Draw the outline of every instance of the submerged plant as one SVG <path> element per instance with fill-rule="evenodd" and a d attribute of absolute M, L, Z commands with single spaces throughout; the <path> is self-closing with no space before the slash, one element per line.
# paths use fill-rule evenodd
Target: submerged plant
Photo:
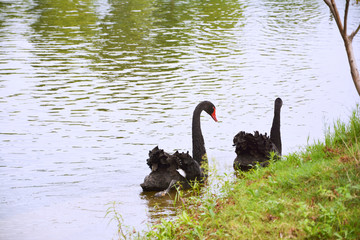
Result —
<path fill-rule="evenodd" d="M 122 238 L 126 239 L 126 235 L 123 229 L 123 219 L 121 215 L 116 209 L 116 205 L 117 203 L 115 201 L 113 202 L 108 203 L 109 207 L 107 209 L 105 217 L 110 217 L 110 219 L 109 223 L 110 223 L 114 220 L 117 225 L 118 233 L 119 237 L 124 237 Z"/>
<path fill-rule="evenodd" d="M 124 225 L 124 220 L 122 216 L 118 211 L 116 207 L 119 203 L 115 201 L 108 203 L 108 207 L 106 211 L 105 218 L 110 218 L 109 223 L 110 224 L 111 222 L 115 222 L 117 227 L 117 235 L 119 239 L 141 239 L 140 235 L 134 230 L 130 231 L 127 226 Z"/>

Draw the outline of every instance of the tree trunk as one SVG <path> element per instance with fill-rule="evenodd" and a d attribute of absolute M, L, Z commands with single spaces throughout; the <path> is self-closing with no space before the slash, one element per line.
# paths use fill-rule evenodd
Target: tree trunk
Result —
<path fill-rule="evenodd" d="M 360 29 L 360 24 L 355 31 L 354 31 L 349 35 L 347 35 L 347 21 L 349 4 L 350 0 L 346 0 L 345 10 L 344 17 L 344 27 L 342 24 L 339 13 L 336 6 L 335 0 L 324 0 L 324 1 L 328 6 L 335 20 L 341 35 L 343 39 L 348 58 L 352 78 L 356 89 L 360 97 L 360 80 L 359 71 L 358 71 L 354 53 L 352 45 L 352 41 L 354 37 Z"/>
<path fill-rule="evenodd" d="M 352 45 L 352 41 L 349 39 L 344 40 L 344 42 L 347 54 L 350 67 L 351 75 L 357 91 L 360 97 L 360 80 L 359 71 L 358 71 L 354 53 Z"/>

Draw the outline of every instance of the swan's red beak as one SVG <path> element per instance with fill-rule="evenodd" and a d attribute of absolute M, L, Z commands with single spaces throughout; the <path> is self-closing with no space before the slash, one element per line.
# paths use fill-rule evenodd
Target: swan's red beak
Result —
<path fill-rule="evenodd" d="M 211 116 L 214 120 L 216 123 L 218 121 L 216 117 L 216 110 L 214 107 L 213 111 L 214 110 L 212 114 L 211 115 Z"/>

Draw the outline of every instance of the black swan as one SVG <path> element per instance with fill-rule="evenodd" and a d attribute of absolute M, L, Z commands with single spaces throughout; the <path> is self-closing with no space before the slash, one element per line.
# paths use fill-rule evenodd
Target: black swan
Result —
<path fill-rule="evenodd" d="M 147 163 L 151 169 L 151 173 L 145 177 L 144 182 L 140 185 L 144 191 L 160 191 L 155 196 L 165 196 L 175 184 L 179 182 L 183 188 L 189 188 L 189 182 L 196 180 L 202 182 L 206 176 L 206 166 L 208 162 L 200 123 L 200 115 L 203 110 L 209 114 L 217 122 L 216 113 L 216 108 L 210 101 L 203 101 L 198 104 L 193 112 L 192 127 L 192 135 L 193 157 L 191 157 L 188 153 L 180 153 L 177 151 L 173 154 L 169 154 L 156 147 L 153 150 L 149 151 L 149 158 L 147 159 Z M 181 169 L 185 172 L 185 177 L 183 176 L 176 170 Z"/>
<path fill-rule="evenodd" d="M 276 98 L 274 105 L 274 116 L 269 138 L 266 133 L 263 135 L 256 131 L 252 134 L 241 131 L 237 134 L 235 136 L 233 140 L 234 146 L 236 147 L 235 151 L 237 155 L 234 161 L 233 166 L 235 170 L 247 171 L 254 167 L 257 163 L 258 164 L 263 167 L 269 165 L 268 161 L 270 157 L 270 153 L 273 152 L 279 157 L 281 156 L 282 149 L 280 129 L 280 111 L 283 103 L 281 98 Z"/>

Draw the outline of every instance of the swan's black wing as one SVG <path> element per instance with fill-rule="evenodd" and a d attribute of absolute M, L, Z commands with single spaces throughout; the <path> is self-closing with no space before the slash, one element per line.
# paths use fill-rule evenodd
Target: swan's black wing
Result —
<path fill-rule="evenodd" d="M 163 149 L 159 149 L 157 145 L 153 150 L 149 151 L 149 158 L 147 159 L 147 163 L 150 168 L 152 171 L 156 171 L 158 169 L 166 169 L 170 168 L 177 169 L 179 168 L 179 163 L 177 162 L 177 158 L 175 158 L 170 154 L 166 153 Z"/>
<path fill-rule="evenodd" d="M 188 180 L 189 181 L 197 180 L 202 181 L 203 179 L 203 174 L 199 164 L 187 153 L 180 153 L 177 151 L 172 155 L 165 152 L 157 147 L 149 151 L 149 157 L 147 160 L 148 165 L 152 171 L 149 175 L 145 177 L 144 181 L 141 185 L 143 191 L 164 191 L 159 193 L 154 196 L 163 196 L 173 187 L 175 183 L 180 183 L 183 188 L 189 188 Z M 176 170 L 180 168 L 185 171 L 186 177 L 184 177 Z"/>
<path fill-rule="evenodd" d="M 145 177 L 144 181 L 140 186 L 142 187 L 143 191 L 162 191 L 168 188 L 174 184 L 170 184 L 175 181 L 175 183 L 178 182 L 183 183 L 181 184 L 187 183 L 186 179 L 177 171 L 173 169 L 158 168 L 156 171 L 152 171 L 150 174 Z"/>
<path fill-rule="evenodd" d="M 149 152 L 149 157 L 147 160 L 148 165 L 152 171 L 149 175 L 145 177 L 144 182 L 140 185 L 144 191 L 162 191 L 168 188 L 174 184 L 172 182 L 176 183 L 177 182 L 186 183 L 186 179 L 176 170 L 179 168 L 180 160 L 176 156 L 166 153 L 163 149 L 159 149 L 157 145 L 156 147 Z"/>
<path fill-rule="evenodd" d="M 174 156 L 178 159 L 176 160 L 179 164 L 179 167 L 184 171 L 186 175 L 186 179 L 189 181 L 197 180 L 201 182 L 202 181 L 204 176 L 201 168 L 198 162 L 191 157 L 188 152 L 186 153 L 183 152 L 181 153 L 177 152 L 175 152 L 173 156 Z"/>

